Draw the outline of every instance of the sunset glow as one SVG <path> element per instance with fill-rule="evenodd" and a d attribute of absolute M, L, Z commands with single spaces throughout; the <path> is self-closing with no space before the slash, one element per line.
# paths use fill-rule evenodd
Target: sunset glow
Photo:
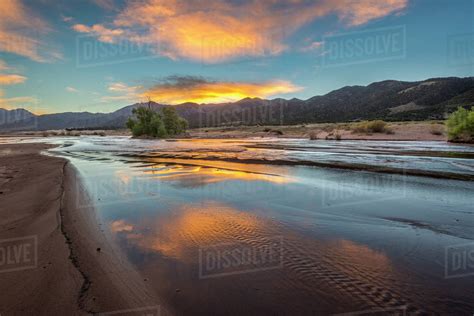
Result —
<path fill-rule="evenodd" d="M 157 85 L 149 89 L 140 95 L 143 98 L 148 96 L 156 102 L 167 104 L 178 104 L 188 102 L 192 102 L 200 104 L 211 103 L 221 103 L 237 101 L 249 97 L 269 98 L 275 95 L 300 91 L 302 88 L 296 86 L 290 82 L 286 81 L 272 81 L 274 82 L 255 83 L 233 82 L 201 82 L 190 85 L 184 88 L 177 85 Z"/>
<path fill-rule="evenodd" d="M 474 169 L 474 0 L 0 0 L 0 228 L 0 315 L 289 315 L 474 315 L 474 288 L 469 276 L 474 275 L 474 257 L 473 230 Z"/>
<path fill-rule="evenodd" d="M 150 99 L 158 103 L 175 105 L 183 103 L 214 104 L 234 102 L 246 98 L 273 99 L 277 98 L 306 100 L 346 86 L 363 85 L 388 79 L 414 81 L 431 77 L 468 76 L 468 67 L 450 67 L 446 62 L 447 34 L 470 34 L 471 19 L 465 15 L 473 8 L 468 4 L 449 7 L 438 0 L 438 17 L 430 14 L 429 8 L 409 0 L 314 0 L 231 1 L 221 0 L 206 2 L 198 0 L 110 0 L 60 1 L 60 5 L 54 5 L 55 1 L 3 0 L 0 6 L 0 106 L 6 109 L 22 108 L 35 113 L 88 112 L 108 113 L 132 104 L 146 102 Z M 376 50 L 389 57 L 394 55 L 393 48 L 402 47 L 396 55 L 407 62 L 392 62 L 370 68 L 371 76 L 360 76 L 367 72 L 366 62 L 378 62 L 368 47 L 362 56 L 362 63 L 352 64 L 351 41 L 358 39 L 381 43 Z M 436 35 L 417 42 L 411 38 L 425 32 L 424 26 Z M 350 67 L 325 67 L 333 58 L 342 65 L 350 62 Z M 393 35 L 387 29 L 397 28 L 408 32 Z M 438 68 L 429 68 L 434 59 Z M 339 45 L 339 38 L 350 42 Z M 330 54 L 333 44 L 339 46 Z"/>

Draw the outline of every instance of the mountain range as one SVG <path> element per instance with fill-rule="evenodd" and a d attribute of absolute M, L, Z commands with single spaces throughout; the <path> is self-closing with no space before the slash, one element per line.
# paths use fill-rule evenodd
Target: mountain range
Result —
<path fill-rule="evenodd" d="M 205 104 L 187 103 L 174 105 L 179 114 L 188 120 L 190 127 L 201 127 L 251 125 L 285 125 L 324 122 L 337 122 L 382 119 L 387 121 L 441 119 L 460 106 L 466 107 L 474 105 L 474 77 L 459 78 L 455 77 L 435 78 L 414 82 L 389 80 L 378 82 L 365 86 L 347 86 L 329 93 L 304 100 L 296 99 L 278 99 L 268 100 L 257 98 L 246 98 L 236 102 L 216 104 Z M 133 109 L 144 105 L 158 110 L 168 105 L 151 102 L 133 104 L 110 113 L 70 112 L 52 114 L 36 115 L 24 109 L 6 110 L 0 108 L 0 131 L 68 129 L 111 129 L 124 128 L 127 120 L 132 114 Z"/>

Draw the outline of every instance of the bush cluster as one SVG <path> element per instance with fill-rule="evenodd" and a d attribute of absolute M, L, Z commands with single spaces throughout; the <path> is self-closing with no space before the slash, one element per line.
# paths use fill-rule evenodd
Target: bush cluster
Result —
<path fill-rule="evenodd" d="M 385 122 L 381 120 L 376 120 L 372 121 L 367 121 L 361 122 L 355 125 L 351 130 L 355 133 L 390 133 L 391 131 L 388 127 L 386 122 Z"/>
<path fill-rule="evenodd" d="M 134 137 L 147 136 L 157 138 L 161 138 L 173 136 L 181 134 L 185 132 L 188 125 L 187 121 L 179 116 L 174 107 L 165 107 L 159 113 L 149 108 L 144 107 L 140 107 L 132 110 L 134 117 L 129 118 L 127 122 L 127 126 L 131 131 Z"/>
<path fill-rule="evenodd" d="M 449 117 L 446 123 L 448 135 L 448 140 L 454 142 L 461 142 L 474 143 L 474 107 L 469 110 L 459 107 L 457 111 L 453 112 Z"/>

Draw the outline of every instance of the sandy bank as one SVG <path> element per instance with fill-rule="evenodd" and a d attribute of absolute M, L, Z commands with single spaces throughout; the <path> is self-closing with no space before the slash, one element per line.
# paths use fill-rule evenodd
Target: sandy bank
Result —
<path fill-rule="evenodd" d="M 353 133 L 353 127 L 358 123 L 323 123 L 288 125 L 260 126 L 235 126 L 194 128 L 187 131 L 187 138 L 240 138 L 263 137 L 298 138 L 309 139 L 311 135 L 316 135 L 318 139 L 335 139 L 336 134 L 340 135 L 342 140 L 363 140 L 386 141 L 447 141 L 447 138 L 443 121 L 410 121 L 408 122 L 389 122 L 387 123 L 392 133 L 374 133 L 370 134 L 364 133 Z M 74 136 L 85 135 L 92 136 L 96 135 L 107 136 L 131 136 L 130 130 L 125 129 L 113 130 L 67 131 L 62 130 L 48 131 L 13 132 L 0 135 L 0 141 L 2 137 L 22 137 L 26 138 L 33 137 Z"/>
<path fill-rule="evenodd" d="M 446 141 L 447 139 L 444 129 L 443 122 L 437 121 L 422 121 L 418 122 L 388 122 L 388 127 L 392 133 L 374 133 L 370 134 L 364 133 L 354 133 L 352 128 L 359 123 L 354 122 L 350 123 L 321 123 L 309 124 L 287 125 L 263 126 L 246 126 L 224 127 L 190 129 L 189 133 L 192 138 L 237 138 L 260 137 L 298 138 L 309 139 L 310 135 L 314 135 L 319 139 L 335 139 L 336 134 L 340 135 L 342 140 L 363 140 L 386 141 Z"/>
<path fill-rule="evenodd" d="M 60 212 L 62 191 L 63 171 L 66 161 L 62 159 L 42 156 L 38 152 L 48 147 L 44 145 L 36 144 L 32 145 L 0 145 L 0 230 L 1 248 L 6 249 L 28 247 L 30 255 L 13 263 L 0 265 L 0 311 L 1 315 L 27 315 L 66 314 L 81 314 L 80 309 L 76 303 L 79 290 L 83 281 L 80 274 L 69 259 L 69 249 L 61 230 Z M 19 239 L 10 243 L 4 239 Z M 36 238 L 36 243 L 32 243 L 30 237 Z"/>
<path fill-rule="evenodd" d="M 127 310 L 145 311 L 152 315 L 168 315 L 169 311 L 148 286 L 146 282 L 114 245 L 105 229 L 101 229 L 96 217 L 92 202 L 87 195 L 75 169 L 65 159 L 41 155 L 39 151 L 47 149 L 48 145 L 38 144 L 0 145 L 0 294 L 0 314 L 5 315 L 79 315 L 115 312 Z"/>

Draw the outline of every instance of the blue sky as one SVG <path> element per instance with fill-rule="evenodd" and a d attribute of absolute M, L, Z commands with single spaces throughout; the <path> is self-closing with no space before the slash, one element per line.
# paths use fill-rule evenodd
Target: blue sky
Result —
<path fill-rule="evenodd" d="M 472 76 L 474 72 L 473 56 L 474 0 L 394 0 L 386 1 L 364 0 L 326 0 L 318 1 L 296 0 L 274 0 L 265 2 L 250 0 L 229 1 L 217 0 L 207 4 L 194 0 L 185 1 L 163 0 L 123 1 L 104 0 L 62 1 L 43 0 L 39 1 L 4 0 L 0 4 L 0 108 L 22 107 L 38 113 L 74 111 L 109 112 L 149 97 L 158 102 L 176 104 L 187 101 L 210 103 L 233 101 L 247 96 L 267 98 L 307 98 L 349 85 L 365 85 L 375 81 L 390 79 L 413 81 L 446 76 Z"/>

